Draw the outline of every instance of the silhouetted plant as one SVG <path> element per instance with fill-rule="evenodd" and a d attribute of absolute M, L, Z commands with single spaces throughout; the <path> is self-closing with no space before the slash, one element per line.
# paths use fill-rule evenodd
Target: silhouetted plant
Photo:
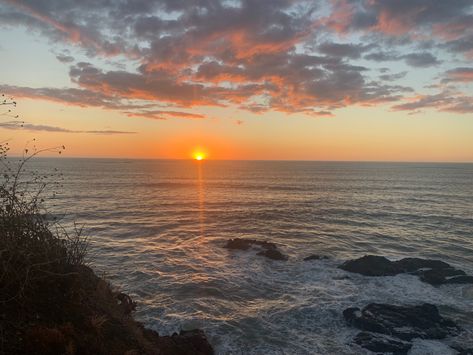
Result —
<path fill-rule="evenodd" d="M 61 176 L 56 171 L 51 174 L 41 174 L 40 172 L 28 169 L 30 161 L 41 153 L 48 152 L 62 153 L 64 146 L 44 149 L 37 149 L 33 141 L 33 147 L 27 144 L 20 158 L 8 158 L 9 148 L 8 142 L 0 142 L 0 164 L 1 168 L 0 185 L 0 304 L 15 301 L 21 302 L 32 297 L 41 289 L 57 283 L 61 278 L 74 272 L 75 267 L 83 264 L 87 250 L 87 239 L 81 236 L 81 229 L 74 227 L 74 231 L 70 233 L 55 219 L 49 216 L 44 206 L 45 199 L 50 198 L 55 195 L 55 189 L 60 183 Z M 0 104 L 4 106 L 16 107 L 16 102 L 11 99 L 3 98 Z M 12 115 L 12 110 L 8 109 L 7 114 Z"/>

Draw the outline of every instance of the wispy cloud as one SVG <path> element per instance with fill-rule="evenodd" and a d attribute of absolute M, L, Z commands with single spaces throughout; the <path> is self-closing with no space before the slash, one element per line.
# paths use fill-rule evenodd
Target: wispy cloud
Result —
<path fill-rule="evenodd" d="M 100 134 L 107 135 L 111 135 L 134 134 L 138 132 L 127 131 L 107 130 L 73 130 L 60 127 L 45 125 L 38 125 L 25 122 L 21 121 L 9 121 L 7 122 L 0 122 L 0 128 L 4 129 L 13 130 L 19 130 L 51 132 L 70 133 Z"/>
<path fill-rule="evenodd" d="M 185 112 L 173 111 L 152 110 L 150 111 L 129 112 L 125 112 L 128 117 L 138 117 L 152 119 L 161 120 L 165 120 L 171 118 L 196 119 L 203 119 L 207 117 L 201 114 L 197 114 Z"/>

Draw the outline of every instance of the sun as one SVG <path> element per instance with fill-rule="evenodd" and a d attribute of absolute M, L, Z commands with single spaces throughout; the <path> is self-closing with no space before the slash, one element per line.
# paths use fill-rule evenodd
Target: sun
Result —
<path fill-rule="evenodd" d="M 196 152 L 195 154 L 194 152 L 194 159 L 198 161 L 201 161 L 205 159 L 205 154 L 200 152 Z"/>

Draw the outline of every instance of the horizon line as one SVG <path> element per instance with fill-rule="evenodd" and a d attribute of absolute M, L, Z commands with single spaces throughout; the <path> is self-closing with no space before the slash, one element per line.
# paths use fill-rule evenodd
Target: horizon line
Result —
<path fill-rule="evenodd" d="M 417 161 L 395 160 L 331 160 L 309 159 L 216 159 L 208 158 L 197 163 L 205 163 L 205 161 L 228 162 L 232 161 L 239 162 L 310 162 L 333 163 L 413 163 L 426 164 L 430 163 L 437 164 L 473 164 L 473 160 L 469 161 L 439 161 L 421 160 Z M 193 158 L 147 158 L 125 157 L 105 157 L 69 156 L 36 156 L 35 159 L 79 159 L 86 160 L 84 159 L 97 160 L 142 160 L 171 161 L 197 161 Z M 10 156 L 9 158 L 19 159 L 24 158 L 21 156 Z"/>

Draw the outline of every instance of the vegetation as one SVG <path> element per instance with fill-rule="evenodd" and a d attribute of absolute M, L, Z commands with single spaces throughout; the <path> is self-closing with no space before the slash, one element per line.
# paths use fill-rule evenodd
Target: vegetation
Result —
<path fill-rule="evenodd" d="M 73 228 L 74 233 L 68 233 L 59 222 L 48 213 L 44 206 L 45 199 L 52 198 L 61 176 L 56 173 L 44 175 L 28 168 L 30 160 L 45 151 L 63 152 L 64 147 L 42 150 L 26 147 L 22 157 L 17 159 L 8 158 L 9 143 L 0 141 L 0 354 L 193 354 L 213 354 L 212 349 L 201 331 L 193 331 L 162 337 L 152 330 L 147 330 L 130 316 L 136 305 L 129 296 L 115 289 L 103 279 L 98 277 L 86 264 L 88 242 L 79 228 Z M 4 98 L 0 105 L 16 107 L 15 101 Z M 10 107 L 4 114 L 12 115 Z"/>

